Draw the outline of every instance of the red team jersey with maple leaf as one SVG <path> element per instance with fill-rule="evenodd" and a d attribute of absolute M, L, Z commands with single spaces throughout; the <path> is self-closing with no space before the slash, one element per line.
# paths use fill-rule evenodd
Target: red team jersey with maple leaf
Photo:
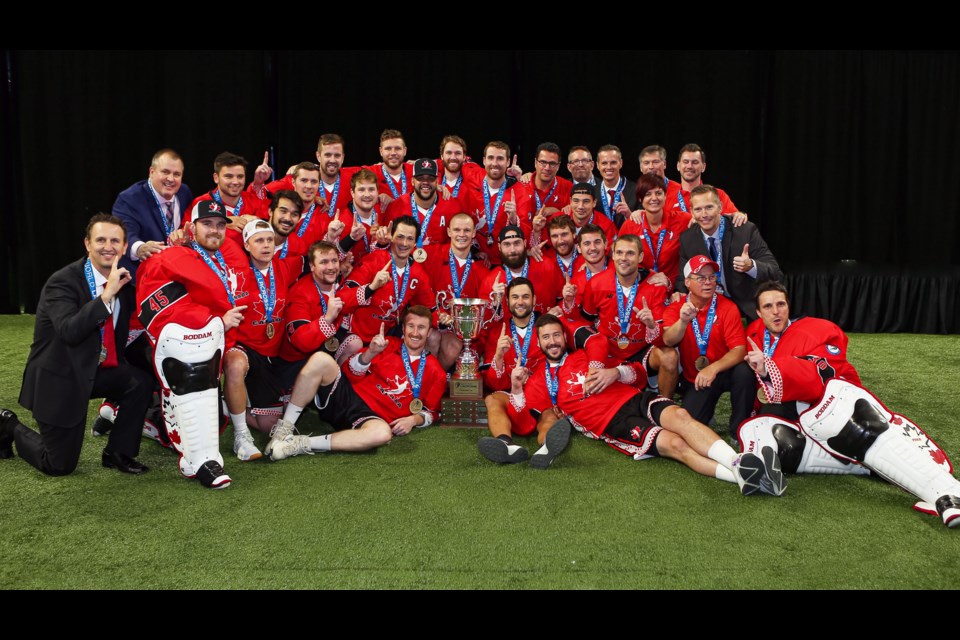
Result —
<path fill-rule="evenodd" d="M 457 199 L 444 200 L 438 196 L 426 228 L 422 227 L 426 214 L 415 205 L 414 195 L 410 194 L 391 203 L 387 208 L 382 225 L 390 225 L 392 221 L 403 216 L 413 216 L 421 226 L 420 234 L 423 239 L 423 246 L 430 254 L 436 250 L 436 246 L 449 242 L 449 237 L 447 233 L 447 226 L 454 215 L 462 212 L 462 207 Z"/>
<path fill-rule="evenodd" d="M 409 406 L 414 399 L 412 386 L 403 363 L 401 347 L 402 342 L 399 338 L 389 337 L 387 341 L 387 348 L 373 359 L 367 371 L 363 373 L 355 372 L 352 366 L 353 358 L 343 365 L 342 369 L 349 379 L 353 389 L 376 415 L 388 422 L 412 415 Z M 436 358 L 423 352 L 426 362 L 421 381 L 420 397 L 425 409 L 433 415 L 434 419 L 438 419 L 441 400 L 446 390 L 446 374 Z M 419 358 L 411 363 L 412 372 L 415 377 L 419 367 Z"/>
<path fill-rule="evenodd" d="M 803 317 L 792 321 L 777 342 L 773 357 L 766 357 L 766 365 L 770 382 L 761 381 L 771 403 L 799 401 L 814 404 L 821 398 L 825 385 L 831 378 L 838 377 L 862 387 L 862 383 L 856 370 L 847 360 L 848 338 L 838 326 L 827 320 L 809 317 Z M 760 348 L 764 348 L 765 329 L 762 320 L 758 319 L 748 326 L 746 333 Z"/>
<path fill-rule="evenodd" d="M 366 236 L 353 244 L 349 251 L 354 257 L 353 269 L 358 269 L 363 263 L 364 258 L 370 253 L 376 251 L 383 251 L 385 247 L 379 247 L 371 236 L 371 228 L 382 225 L 384 215 L 379 204 L 374 206 L 370 219 L 366 221 L 357 215 L 352 204 L 341 209 L 339 218 L 345 225 L 344 230 L 340 237 L 340 241 L 345 241 L 349 238 L 355 219 L 358 219 L 360 224 L 364 226 Z"/>
<path fill-rule="evenodd" d="M 511 374 L 520 358 L 514 345 L 504 354 L 504 366 L 502 370 L 496 369 L 493 365 L 501 330 L 506 322 L 506 336 L 513 338 L 508 318 L 506 321 L 497 321 L 491 324 L 482 336 L 483 340 L 478 349 L 483 355 L 483 362 L 491 365 L 482 372 L 484 384 L 489 391 L 496 391 L 500 390 L 509 391 L 511 387 Z M 528 341 L 532 341 L 527 351 L 527 358 L 525 366 L 530 369 L 534 369 L 543 361 L 544 357 L 538 343 L 536 332 L 533 326 L 536 317 L 532 317 L 525 334 L 518 331 L 518 339 L 521 350 L 525 349 Z"/>
<path fill-rule="evenodd" d="M 565 283 L 563 276 L 555 261 L 551 262 L 545 259 L 539 262 L 528 259 L 527 277 L 533 283 L 537 302 L 534 309 L 538 314 L 542 314 L 557 304 L 562 295 L 562 290 Z M 481 297 L 490 301 L 494 283 L 499 275 L 499 282 L 508 284 L 512 277 L 507 275 L 507 269 L 502 265 L 491 270 L 488 274 L 481 288 Z"/>
<path fill-rule="evenodd" d="M 460 199 L 463 211 L 471 215 L 477 222 L 476 239 L 481 251 L 487 254 L 492 265 L 499 265 L 501 261 L 499 246 L 499 233 L 508 223 L 507 215 L 504 209 L 506 203 L 517 197 L 515 191 L 516 185 L 505 188 L 503 197 L 494 215 L 494 210 L 497 200 L 497 191 L 490 196 L 490 215 L 493 219 L 493 234 L 490 233 L 490 225 L 486 217 L 486 208 L 483 191 L 486 187 L 486 182 L 482 180 L 477 186 L 464 185 L 460 193 Z M 525 198 L 520 198 L 526 204 L 522 205 L 517 200 L 517 217 L 526 239 L 530 237 L 532 217 L 529 210 L 529 200 Z M 489 237 L 493 239 L 493 244 L 488 242 Z"/>
<path fill-rule="evenodd" d="M 666 287 L 652 285 L 646 282 L 647 272 L 640 270 L 638 276 L 640 283 L 633 303 L 626 334 L 629 342 L 625 350 L 618 347 L 618 338 L 621 334 L 616 285 L 616 269 L 610 268 L 591 278 L 585 289 L 582 309 L 587 316 L 597 318 L 597 331 L 607 339 L 607 344 L 610 355 L 620 360 L 629 359 L 655 341 L 661 333 L 660 322 L 663 316 L 664 304 L 668 292 Z M 637 314 L 642 310 L 644 297 L 657 323 L 655 330 L 650 330 L 637 318 Z M 625 304 L 629 294 L 629 288 L 623 288 Z"/>
<path fill-rule="evenodd" d="M 565 178 L 556 177 L 554 182 L 546 189 L 537 189 L 535 185 L 535 179 L 531 179 L 529 183 L 525 184 L 521 182 L 516 183 L 514 187 L 518 209 L 528 212 L 530 222 L 538 211 L 537 196 L 542 207 L 561 209 L 570 203 L 570 196 L 573 184 Z"/>
<path fill-rule="evenodd" d="M 405 178 L 405 188 L 400 179 L 395 179 L 384 171 L 384 167 L 383 163 L 378 163 L 372 166 L 364 167 L 370 170 L 377 176 L 379 193 L 387 195 L 395 199 L 397 197 L 388 185 L 388 179 L 394 187 L 397 193 L 401 197 L 409 193 L 412 189 L 412 174 L 413 168 L 411 163 L 403 162 L 402 168 Z"/>
<path fill-rule="evenodd" d="M 672 211 L 664 210 L 661 228 L 652 233 L 645 219 L 639 225 L 628 218 L 621 227 L 619 232 L 621 236 L 631 234 L 638 236 L 642 240 L 643 250 L 643 257 L 640 264 L 641 268 L 653 272 L 661 272 L 668 276 L 671 282 L 675 281 L 679 273 L 680 236 L 689 226 L 691 219 L 691 215 L 678 210 Z M 661 243 L 660 236 L 660 230 L 664 230 L 663 239 Z"/>
<path fill-rule="evenodd" d="M 412 305 L 423 305 L 432 310 L 435 308 L 435 296 L 430 280 L 423 266 L 410 259 L 406 268 L 411 270 L 406 292 L 399 290 L 399 301 L 395 299 L 394 284 L 400 289 L 404 278 L 402 274 L 398 274 L 397 282 L 389 281 L 373 293 L 369 305 L 358 308 L 353 315 L 351 331 L 362 339 L 364 343 L 369 343 L 373 336 L 379 333 L 381 321 L 385 324 L 385 330 L 389 331 L 397 326 L 399 313 L 406 307 Z M 351 273 L 347 281 L 350 286 L 366 286 L 372 282 L 377 272 L 392 259 L 392 253 L 388 251 L 379 251 L 369 255 L 361 268 Z M 436 314 L 434 314 L 434 326 L 436 326 Z"/>
<path fill-rule="evenodd" d="M 290 288 L 286 319 L 285 337 L 281 344 L 279 355 L 285 360 L 291 362 L 302 360 L 319 350 L 325 341 L 334 336 L 346 318 L 366 302 L 364 292 L 366 287 L 341 288 L 330 294 L 323 294 L 328 301 L 333 297 L 338 297 L 343 301 L 344 305 L 338 318 L 331 324 L 326 321 L 316 282 L 311 275 L 306 275 Z"/>
<path fill-rule="evenodd" d="M 732 349 L 739 346 L 746 346 L 746 339 L 738 306 L 723 295 L 717 295 L 716 315 L 707 346 L 706 356 L 712 364 L 724 357 Z M 695 382 L 698 372 L 695 366 L 695 361 L 701 354 L 696 342 L 696 338 L 692 324 L 687 327 L 680 344 L 678 346 L 683 377 L 691 383 Z M 663 312 L 663 328 L 667 328 L 679 321 L 680 309 L 687 298 L 685 294 L 680 300 L 668 306 Z M 700 312 L 695 320 L 702 331 L 705 327 L 710 305 L 708 303 Z M 662 334 L 657 345 L 663 347 Z"/>
<path fill-rule="evenodd" d="M 460 260 L 451 254 L 450 244 L 436 246 L 433 252 L 429 253 L 428 259 L 423 265 L 429 275 L 432 287 L 437 297 L 437 305 L 438 309 L 449 313 L 448 305 L 453 298 L 480 298 L 482 285 L 489 272 L 484 264 L 476 260 L 471 260 L 469 274 L 458 295 L 454 291 L 450 265 L 451 259 L 454 261 L 458 286 L 463 280 L 463 276 L 466 269 L 466 264 L 461 264 Z"/>
<path fill-rule="evenodd" d="M 640 388 L 646 384 L 646 376 L 643 365 L 639 363 L 628 365 L 637 376 L 632 386 L 616 381 L 599 394 L 585 395 L 583 387 L 590 369 L 590 357 L 584 349 L 568 353 L 559 368 L 559 374 L 554 367 L 551 372 L 559 379 L 557 405 L 564 414 L 569 416 L 586 429 L 596 434 L 603 433 L 621 407 L 633 397 L 641 393 Z M 525 403 L 519 410 L 512 400 L 507 414 L 516 427 L 515 433 L 531 433 L 541 413 L 553 406 L 548 390 L 545 370 L 550 363 L 545 360 L 532 373 L 523 390 Z M 616 366 L 616 362 L 609 360 L 605 363 L 610 367 Z"/>

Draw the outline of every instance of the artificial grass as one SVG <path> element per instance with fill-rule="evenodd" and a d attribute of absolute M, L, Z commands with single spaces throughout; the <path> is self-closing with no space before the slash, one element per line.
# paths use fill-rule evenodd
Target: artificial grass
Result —
<path fill-rule="evenodd" d="M 19 459 L 0 461 L 0 588 L 532 588 L 957 588 L 960 584 L 960 531 L 948 531 L 938 519 L 911 511 L 913 497 L 878 480 L 832 476 L 793 476 L 784 498 L 740 497 L 735 486 L 699 476 L 672 461 L 634 461 L 598 443 L 576 436 L 567 452 L 545 473 L 525 466 L 498 467 L 484 460 L 475 449 L 481 430 L 428 428 L 368 454 L 318 454 L 278 462 L 238 463 L 230 452 L 231 430 L 220 441 L 233 487 L 214 493 L 178 476 L 175 455 L 145 440 L 139 457 L 153 469 L 141 478 L 101 468 L 98 457 L 105 441 L 87 436 L 78 472 L 65 478 L 47 478 Z M 960 336 L 852 335 L 851 354 L 869 388 L 892 407 L 918 421 L 960 465 L 960 428 L 956 423 L 960 377 L 957 358 Z M 32 316 L 0 316 L 0 406 L 14 409 L 26 424 L 35 424 L 16 401 L 32 331 Z M 320 429 L 314 413 L 300 419 L 303 432 Z M 724 429 L 730 412 L 724 399 L 716 422 Z"/>

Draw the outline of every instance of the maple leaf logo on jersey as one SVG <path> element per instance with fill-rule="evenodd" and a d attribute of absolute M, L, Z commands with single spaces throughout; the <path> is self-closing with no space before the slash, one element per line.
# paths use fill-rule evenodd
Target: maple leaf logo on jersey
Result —
<path fill-rule="evenodd" d="M 262 300 L 255 301 L 253 306 L 254 312 L 258 314 L 258 318 L 252 322 L 253 325 L 264 324 L 267 322 L 267 318 L 263 302 Z M 286 299 L 278 298 L 273 313 L 273 322 L 283 322 L 282 312 Z"/>
<path fill-rule="evenodd" d="M 405 380 L 402 380 L 400 375 L 395 375 L 393 380 L 394 388 L 382 391 L 387 395 L 402 395 L 406 391 L 409 386 L 409 381 Z"/>
<path fill-rule="evenodd" d="M 398 306 L 394 302 L 394 298 L 391 294 L 387 300 L 382 300 L 378 302 L 378 311 L 373 314 L 373 317 L 378 320 L 385 321 L 394 321 L 397 317 L 397 310 Z"/>
<path fill-rule="evenodd" d="M 586 395 L 583 387 L 586 380 L 586 375 L 576 372 L 571 374 L 571 377 L 565 382 L 568 386 L 569 392 L 573 397 L 582 396 Z M 579 392 L 577 389 L 579 386 Z"/>

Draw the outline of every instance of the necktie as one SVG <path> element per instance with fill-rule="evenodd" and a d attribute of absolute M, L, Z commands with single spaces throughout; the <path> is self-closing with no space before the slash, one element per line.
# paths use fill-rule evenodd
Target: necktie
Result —
<path fill-rule="evenodd" d="M 609 190 L 608 191 L 609 201 L 611 206 L 613 206 L 616 192 L 615 189 L 611 189 Z"/>
<path fill-rule="evenodd" d="M 113 315 L 112 314 L 104 321 L 103 342 L 103 346 L 100 357 L 99 367 L 104 369 L 117 367 L 118 365 Z M 115 299 L 114 304 L 119 304 L 119 301 Z"/>
<path fill-rule="evenodd" d="M 166 209 L 166 217 L 168 225 L 172 230 L 174 221 L 174 215 L 173 202 L 171 201 L 165 203 Z"/>
<path fill-rule="evenodd" d="M 711 259 L 719 264 L 718 259 L 718 254 L 716 245 L 714 237 L 708 237 L 708 248 Z"/>

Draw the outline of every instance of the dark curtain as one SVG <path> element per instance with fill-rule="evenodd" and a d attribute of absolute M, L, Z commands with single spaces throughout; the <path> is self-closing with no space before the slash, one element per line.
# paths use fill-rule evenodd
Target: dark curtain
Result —
<path fill-rule="evenodd" d="M 34 310 L 41 286 L 51 272 L 82 252 L 82 224 L 95 211 L 109 210 L 117 193 L 146 175 L 151 154 L 170 146 L 185 156 L 187 182 L 196 195 L 211 187 L 212 158 L 223 149 L 242 153 L 255 168 L 268 148 L 278 171 L 313 156 L 320 133 L 337 132 L 346 138 L 347 165 L 377 163 L 379 135 L 384 128 L 401 129 L 408 143 L 408 157 L 437 157 L 440 138 L 454 132 L 468 140 L 468 153 L 479 160 L 485 141 L 502 138 L 518 153 L 523 170 L 531 170 L 535 146 L 548 139 L 562 146 L 618 144 L 624 152 L 626 176 L 637 178 L 639 149 L 653 143 L 668 148 L 667 176 L 676 177 L 677 149 L 693 141 L 707 150 L 707 182 L 723 187 L 758 226 L 791 278 L 827 272 L 852 259 L 862 269 L 892 267 L 907 277 L 957 265 L 958 224 L 960 164 L 953 159 L 960 134 L 960 54 L 935 52 L 842 52 L 450 51 L 44 52 L 14 51 L 5 55 L 5 85 L 0 107 L 0 193 L 16 220 L 3 234 L 6 275 L 0 287 L 1 311 Z M 852 317 L 832 303 L 828 318 Z"/>

